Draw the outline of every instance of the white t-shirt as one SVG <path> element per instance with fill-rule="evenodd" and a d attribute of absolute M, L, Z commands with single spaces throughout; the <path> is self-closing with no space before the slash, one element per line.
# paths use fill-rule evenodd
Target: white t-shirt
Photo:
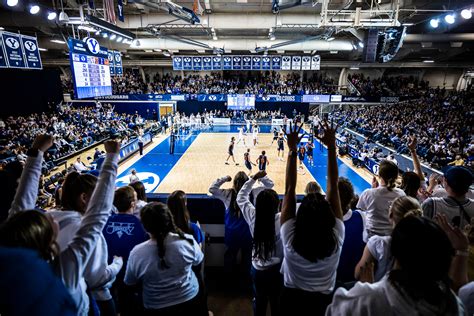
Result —
<path fill-rule="evenodd" d="M 369 236 L 378 235 L 385 236 L 391 234 L 392 226 L 389 220 L 389 208 L 391 203 L 397 198 L 401 196 L 406 196 L 403 190 L 395 188 L 391 191 L 382 185 L 376 188 L 367 189 L 361 194 L 356 208 L 366 211 L 367 229 Z"/>
<path fill-rule="evenodd" d="M 393 258 L 390 251 L 391 236 L 376 236 L 378 235 L 370 237 L 367 243 L 367 247 L 370 253 L 374 258 L 377 262 L 377 268 L 375 272 L 375 282 L 379 281 L 384 277 L 386 273 L 390 271 L 393 265 Z"/>
<path fill-rule="evenodd" d="M 187 240 L 180 239 L 178 235 L 173 233 L 169 233 L 165 240 L 165 260 L 169 267 L 168 269 L 161 268 L 156 241 L 149 240 L 134 247 L 130 254 L 125 275 L 124 282 L 128 285 L 133 285 L 141 282 L 143 286 L 143 303 L 145 308 L 150 309 L 158 309 L 179 304 L 190 300 L 198 294 L 199 287 L 198 282 L 192 268 L 193 265 L 198 265 L 203 259 L 203 254 L 198 243 L 195 242 L 192 235 L 185 234 L 186 237 L 194 241 L 192 246 Z"/>
<path fill-rule="evenodd" d="M 292 245 L 294 239 L 296 219 L 293 218 L 285 222 L 280 229 L 283 246 L 284 256 L 281 271 L 284 277 L 284 286 L 291 288 L 295 288 L 307 291 L 327 294 L 331 293 L 334 289 L 336 278 L 336 272 L 338 265 L 345 234 L 345 228 L 343 223 L 340 219 L 336 219 L 336 223 L 333 229 L 337 239 L 338 245 L 337 249 L 332 255 L 314 263 L 307 260 L 298 254 L 294 249 Z"/>
<path fill-rule="evenodd" d="M 470 223 L 466 215 L 467 215 L 472 219 L 474 216 L 474 200 L 468 199 L 467 197 L 464 201 L 460 201 L 459 200 L 457 204 L 454 199 L 447 197 L 443 198 L 439 197 L 431 197 L 424 201 L 422 205 L 423 213 L 425 217 L 432 218 L 438 213 L 445 214 L 450 222 L 458 216 L 458 222 L 462 216 L 461 228 Z M 463 208 L 466 213 L 463 213 L 459 205 L 460 204 Z"/>

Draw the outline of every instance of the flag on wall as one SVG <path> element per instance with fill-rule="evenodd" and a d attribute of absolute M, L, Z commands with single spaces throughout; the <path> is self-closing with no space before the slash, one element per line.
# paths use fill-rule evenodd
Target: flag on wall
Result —
<path fill-rule="evenodd" d="M 198 15 L 202 15 L 204 11 L 199 1 L 200 0 L 194 0 L 193 5 L 193 12 Z"/>
<path fill-rule="evenodd" d="M 123 5 L 123 4 L 122 0 L 117 0 L 117 4 L 118 18 L 121 22 L 124 22 Z"/>
<path fill-rule="evenodd" d="M 104 0 L 103 4 L 104 12 L 104 17 L 107 22 L 114 24 L 116 24 L 116 18 L 115 11 L 114 0 Z"/>

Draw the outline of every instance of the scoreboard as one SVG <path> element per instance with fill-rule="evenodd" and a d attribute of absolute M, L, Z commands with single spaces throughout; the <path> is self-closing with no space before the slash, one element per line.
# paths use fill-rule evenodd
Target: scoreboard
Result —
<path fill-rule="evenodd" d="M 109 61 L 107 48 L 100 47 L 98 42 L 93 38 L 87 38 L 83 41 L 69 39 L 70 57 L 70 61 L 73 77 L 75 97 L 79 99 L 103 96 L 108 96 L 112 95 L 112 87 Z"/>
<path fill-rule="evenodd" d="M 255 95 L 235 94 L 229 94 L 227 97 L 227 104 L 228 110 L 251 110 L 255 109 Z"/>

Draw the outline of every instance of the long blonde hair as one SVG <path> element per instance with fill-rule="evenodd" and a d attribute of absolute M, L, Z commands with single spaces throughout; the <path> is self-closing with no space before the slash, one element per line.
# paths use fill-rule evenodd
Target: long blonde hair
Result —
<path fill-rule="evenodd" d="M 423 214 L 420 203 L 415 198 L 408 196 L 403 196 L 395 199 L 392 204 L 390 208 L 390 216 L 392 220 L 395 225 L 399 222 L 404 218 L 410 216 L 414 216 L 421 217 Z"/>

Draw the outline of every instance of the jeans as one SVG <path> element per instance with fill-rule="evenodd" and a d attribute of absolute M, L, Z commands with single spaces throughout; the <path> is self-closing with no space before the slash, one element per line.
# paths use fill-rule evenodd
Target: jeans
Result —
<path fill-rule="evenodd" d="M 280 307 L 281 315 L 286 316 L 296 315 L 300 316 L 304 316 L 308 315 L 315 316 L 319 315 L 324 316 L 327 306 L 331 303 L 333 294 L 325 294 L 317 292 L 310 292 L 293 288 L 283 287 L 280 303 Z"/>
<path fill-rule="evenodd" d="M 281 292 L 283 285 L 283 277 L 280 271 L 280 264 L 268 268 L 267 270 L 257 270 L 252 265 L 251 272 L 255 300 L 254 307 L 254 316 L 265 316 L 268 302 L 270 303 L 271 313 L 272 316 L 279 315 L 279 303 Z"/>

